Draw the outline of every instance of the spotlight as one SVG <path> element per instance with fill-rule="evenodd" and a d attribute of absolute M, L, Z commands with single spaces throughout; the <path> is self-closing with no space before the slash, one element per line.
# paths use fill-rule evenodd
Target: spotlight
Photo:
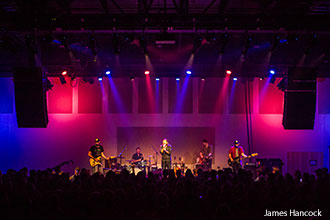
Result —
<path fill-rule="evenodd" d="M 62 72 L 62 76 L 63 76 L 67 75 L 67 71 L 66 70 Z"/>
<path fill-rule="evenodd" d="M 188 71 L 187 69 L 186 74 L 191 75 L 192 73 L 189 69 Z"/>
<path fill-rule="evenodd" d="M 83 77 L 82 80 L 85 84 L 86 83 L 88 82 L 90 84 L 94 84 L 94 78 L 92 77 Z"/>
<path fill-rule="evenodd" d="M 134 81 L 134 77 L 130 77 L 130 80 L 133 81 Z"/>
<path fill-rule="evenodd" d="M 61 84 L 66 84 L 66 81 L 64 77 L 62 76 L 60 76 L 60 80 Z"/>
<path fill-rule="evenodd" d="M 147 69 L 144 73 L 146 74 L 144 75 L 149 75 L 150 73 L 149 69 L 148 71 Z"/>
<path fill-rule="evenodd" d="M 51 81 L 47 78 L 46 81 L 46 91 L 51 90 L 52 90 L 53 86 L 54 86 Z"/>
<path fill-rule="evenodd" d="M 261 82 L 264 78 L 265 77 L 260 77 L 259 79 Z"/>
<path fill-rule="evenodd" d="M 110 75 L 111 73 L 110 69 L 109 71 L 108 69 L 105 73 L 106 75 Z"/>
<path fill-rule="evenodd" d="M 161 79 L 157 77 L 156 80 L 157 81 L 159 81 Z"/>
<path fill-rule="evenodd" d="M 287 76 L 284 76 L 278 84 L 277 86 L 279 90 L 283 91 L 284 93 L 287 88 L 288 84 L 288 80 Z"/>
<path fill-rule="evenodd" d="M 277 72 L 273 69 L 270 69 L 269 72 L 269 73 L 273 75 Z"/>
<path fill-rule="evenodd" d="M 235 77 L 234 76 L 233 81 L 237 81 L 238 79 L 239 78 Z"/>
<path fill-rule="evenodd" d="M 101 81 L 104 79 L 102 77 L 98 77 L 98 81 L 102 82 Z"/>
<path fill-rule="evenodd" d="M 201 80 L 204 81 L 206 80 L 205 77 L 202 77 Z"/>
<path fill-rule="evenodd" d="M 176 81 L 180 81 L 180 78 L 176 78 Z"/>
<path fill-rule="evenodd" d="M 275 75 L 274 77 L 273 75 L 270 80 L 270 83 L 273 84 L 275 83 L 276 79 Z"/>
<path fill-rule="evenodd" d="M 230 75 L 232 72 L 231 70 L 226 70 L 226 74 Z"/>

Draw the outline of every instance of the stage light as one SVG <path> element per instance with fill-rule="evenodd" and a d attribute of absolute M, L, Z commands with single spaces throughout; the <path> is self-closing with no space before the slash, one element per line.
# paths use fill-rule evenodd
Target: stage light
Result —
<path fill-rule="evenodd" d="M 106 75 L 110 75 L 111 73 L 110 69 L 109 71 L 108 69 L 105 73 Z"/>
<path fill-rule="evenodd" d="M 206 80 L 205 77 L 202 77 L 201 80 L 204 81 Z"/>
<path fill-rule="evenodd" d="M 235 77 L 234 76 L 233 81 L 237 81 L 238 79 L 239 78 Z"/>
<path fill-rule="evenodd" d="M 98 77 L 98 81 L 102 82 L 101 81 L 104 79 L 102 77 Z"/>
<path fill-rule="evenodd" d="M 226 70 L 226 74 L 230 75 L 232 72 L 231 70 Z"/>
<path fill-rule="evenodd" d="M 85 84 L 86 83 L 88 82 L 90 84 L 94 84 L 94 78 L 92 77 L 83 77 L 82 80 Z"/>
<path fill-rule="evenodd" d="M 284 76 L 278 84 L 277 86 L 279 90 L 283 91 L 284 93 L 287 88 L 288 84 L 288 80 L 287 76 Z"/>
<path fill-rule="evenodd" d="M 274 84 L 276 80 L 276 78 L 277 77 L 273 76 L 271 77 L 269 82 L 271 83 L 269 84 Z"/>
<path fill-rule="evenodd" d="M 161 78 L 156 78 L 156 81 L 159 81 L 160 79 Z"/>
<path fill-rule="evenodd" d="M 63 71 L 62 73 L 62 77 L 63 76 L 67 75 L 67 71 Z"/>
<path fill-rule="evenodd" d="M 60 80 L 61 84 L 66 84 L 66 81 L 64 77 L 62 76 L 60 76 Z"/>
<path fill-rule="evenodd" d="M 176 81 L 180 81 L 180 78 L 176 78 Z"/>
<path fill-rule="evenodd" d="M 187 69 L 186 74 L 191 75 L 192 73 L 189 69 L 188 71 Z"/>
<path fill-rule="evenodd" d="M 54 86 L 51 81 L 47 78 L 46 81 L 46 85 L 45 89 L 46 87 L 46 91 L 51 90 L 52 90 L 53 86 Z"/>
<path fill-rule="evenodd" d="M 149 75 L 150 73 L 149 69 L 148 71 L 147 69 L 144 73 L 146 74 L 144 75 Z"/>
<path fill-rule="evenodd" d="M 130 77 L 130 80 L 133 81 L 134 81 L 134 77 Z"/>
<path fill-rule="evenodd" d="M 270 69 L 269 72 L 269 73 L 273 75 L 277 72 L 273 69 Z"/>
<path fill-rule="evenodd" d="M 262 81 L 264 78 L 265 77 L 261 77 L 258 79 Z"/>

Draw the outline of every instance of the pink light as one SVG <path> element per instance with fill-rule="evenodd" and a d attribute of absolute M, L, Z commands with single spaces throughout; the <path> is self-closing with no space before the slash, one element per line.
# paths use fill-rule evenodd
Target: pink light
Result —
<path fill-rule="evenodd" d="M 145 72 L 145 75 L 149 75 L 150 73 L 149 69 L 148 71 L 147 69 Z"/>
<path fill-rule="evenodd" d="M 63 76 L 67 75 L 67 71 L 63 71 L 62 73 L 62 77 Z"/>
<path fill-rule="evenodd" d="M 230 75 L 232 72 L 231 70 L 226 70 L 226 74 Z"/>

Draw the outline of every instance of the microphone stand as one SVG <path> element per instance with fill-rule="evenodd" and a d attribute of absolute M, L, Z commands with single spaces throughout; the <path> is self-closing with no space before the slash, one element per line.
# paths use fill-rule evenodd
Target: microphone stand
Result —
<path fill-rule="evenodd" d="M 127 146 L 125 146 L 121 152 L 120 152 L 118 156 L 120 160 L 120 167 L 122 163 L 122 153 L 123 153 L 126 148 L 127 150 Z"/>
<path fill-rule="evenodd" d="M 156 155 L 156 169 L 158 169 L 158 156 L 159 152 L 152 146 L 150 147 L 155 151 Z"/>

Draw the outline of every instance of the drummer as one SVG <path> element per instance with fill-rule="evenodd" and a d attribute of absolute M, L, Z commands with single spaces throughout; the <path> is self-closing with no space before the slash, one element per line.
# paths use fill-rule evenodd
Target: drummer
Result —
<path fill-rule="evenodd" d="M 132 165 L 134 165 L 138 167 L 142 167 L 143 155 L 141 152 L 141 148 L 139 147 L 136 148 L 136 154 L 135 152 L 132 156 L 132 162 L 131 160 Z"/>

